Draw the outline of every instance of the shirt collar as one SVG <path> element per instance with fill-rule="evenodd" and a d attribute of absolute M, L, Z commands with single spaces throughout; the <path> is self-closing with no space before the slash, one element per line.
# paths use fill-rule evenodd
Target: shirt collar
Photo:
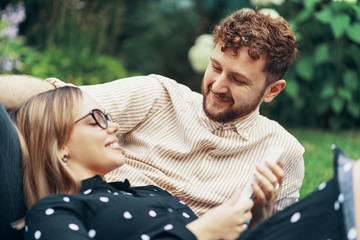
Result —
<path fill-rule="evenodd" d="M 83 192 L 89 189 L 96 190 L 101 190 L 106 189 L 110 187 L 111 189 L 111 186 L 118 190 L 129 192 L 133 192 L 133 190 L 131 189 L 129 181 L 126 179 L 122 182 L 114 182 L 108 183 L 103 180 L 101 176 L 97 175 L 96 176 L 86 179 L 81 182 L 82 183 L 81 192 Z"/>
<path fill-rule="evenodd" d="M 222 128 L 226 130 L 234 130 L 240 135 L 247 140 L 249 139 L 251 130 L 252 128 L 256 123 L 259 118 L 260 115 L 259 110 L 259 106 L 258 108 L 248 115 L 244 117 L 235 120 L 227 123 L 222 123 L 209 119 L 206 115 L 203 109 L 203 107 L 199 113 L 199 120 L 201 125 L 202 125 L 210 131 L 213 132 L 218 129 Z"/>

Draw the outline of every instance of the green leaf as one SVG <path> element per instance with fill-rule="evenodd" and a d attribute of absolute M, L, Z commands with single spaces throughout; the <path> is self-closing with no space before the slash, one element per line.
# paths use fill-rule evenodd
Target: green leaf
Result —
<path fill-rule="evenodd" d="M 322 90 L 320 96 L 323 98 L 330 98 L 334 96 L 335 92 L 335 90 L 333 86 L 331 85 L 326 85 Z"/>
<path fill-rule="evenodd" d="M 339 15 L 337 15 L 330 23 L 333 33 L 336 39 L 337 39 L 342 36 L 350 24 L 350 16 L 343 14 Z"/>
<path fill-rule="evenodd" d="M 344 106 L 344 103 L 342 99 L 335 97 L 332 100 L 332 110 L 337 114 L 339 114 L 342 110 Z"/>
<path fill-rule="evenodd" d="M 355 11 L 357 20 L 359 20 L 360 22 L 360 7 L 356 5 L 351 5 L 351 6 Z"/>
<path fill-rule="evenodd" d="M 328 45 L 325 43 L 323 43 L 316 47 L 315 52 L 315 57 L 314 62 L 318 64 L 325 62 L 327 62 L 330 58 Z"/>
<path fill-rule="evenodd" d="M 346 87 L 354 91 L 357 90 L 358 85 L 357 74 L 356 72 L 352 70 L 349 70 L 345 72 L 343 77 L 343 81 Z"/>
<path fill-rule="evenodd" d="M 356 23 L 354 24 L 347 29 L 346 33 L 349 38 L 353 41 L 360 44 L 360 23 Z"/>
<path fill-rule="evenodd" d="M 297 99 L 299 94 L 299 88 L 297 82 L 293 80 L 287 80 L 286 87 L 285 86 L 285 91 L 288 95 L 294 99 Z"/>
<path fill-rule="evenodd" d="M 323 10 L 315 14 L 315 18 L 321 22 L 325 24 L 327 24 L 331 22 L 333 18 L 333 14 L 331 9 L 330 7 L 326 7 L 322 9 Z"/>
<path fill-rule="evenodd" d="M 349 102 L 351 103 L 347 104 L 347 110 L 352 116 L 356 118 L 360 117 L 360 105 L 353 102 Z"/>
<path fill-rule="evenodd" d="M 303 58 L 298 60 L 295 66 L 297 73 L 300 76 L 309 82 L 310 82 L 313 76 L 314 72 L 314 66 L 311 58 L 307 57 L 308 58 Z"/>
<path fill-rule="evenodd" d="M 351 102 L 352 98 L 352 94 L 351 91 L 347 90 L 349 89 L 343 88 L 339 88 L 338 91 L 339 96 L 343 99 L 349 101 L 347 102 Z"/>
<path fill-rule="evenodd" d="M 316 3 L 321 2 L 321 0 L 304 0 L 304 4 L 307 9 L 313 9 L 313 7 L 314 7 Z"/>

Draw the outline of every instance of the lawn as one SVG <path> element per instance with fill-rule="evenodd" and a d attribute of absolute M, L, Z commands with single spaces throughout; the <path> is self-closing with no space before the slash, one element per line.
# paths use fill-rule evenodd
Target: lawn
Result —
<path fill-rule="evenodd" d="M 289 132 L 293 134 L 305 148 L 304 158 L 305 164 L 305 176 L 300 193 L 302 198 L 303 197 L 316 188 L 320 183 L 329 179 L 333 176 L 333 171 L 332 167 L 333 155 L 330 145 L 334 144 L 341 148 L 346 155 L 355 160 L 360 158 L 360 130 L 343 131 L 335 132 L 302 128 L 297 128 L 295 129 L 289 129 Z"/>

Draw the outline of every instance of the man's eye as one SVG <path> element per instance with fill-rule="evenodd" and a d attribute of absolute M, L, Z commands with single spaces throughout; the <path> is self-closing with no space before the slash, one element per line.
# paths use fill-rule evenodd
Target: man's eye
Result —
<path fill-rule="evenodd" d="M 233 78 L 233 79 L 236 83 L 240 85 L 245 83 L 241 80 L 236 78 Z"/>
<path fill-rule="evenodd" d="M 213 65 L 213 68 L 217 71 L 221 71 L 221 68 L 218 67 Z"/>
<path fill-rule="evenodd" d="M 97 125 L 97 123 L 95 122 L 91 123 L 88 125 Z"/>

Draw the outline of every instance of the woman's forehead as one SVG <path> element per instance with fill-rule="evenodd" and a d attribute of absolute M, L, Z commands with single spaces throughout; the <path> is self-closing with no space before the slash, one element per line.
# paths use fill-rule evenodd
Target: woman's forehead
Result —
<path fill-rule="evenodd" d="M 80 111 L 84 114 L 88 113 L 90 110 L 94 109 L 98 109 L 103 110 L 100 104 L 95 101 L 91 96 L 85 93 L 84 93 L 82 98 L 81 109 Z"/>

